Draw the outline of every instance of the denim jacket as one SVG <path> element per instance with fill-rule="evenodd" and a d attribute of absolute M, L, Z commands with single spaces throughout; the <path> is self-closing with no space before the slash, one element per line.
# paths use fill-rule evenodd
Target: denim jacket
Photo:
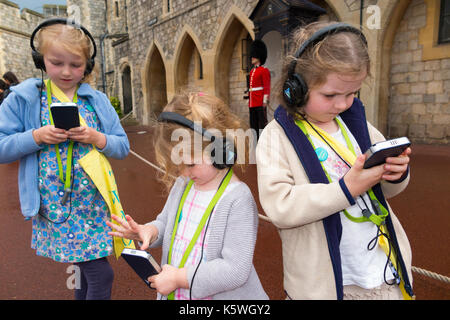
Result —
<path fill-rule="evenodd" d="M 40 207 L 40 196 L 38 184 L 38 154 L 44 145 L 37 145 L 32 135 L 32 131 L 41 127 L 40 118 L 40 91 L 41 79 L 31 78 L 11 88 L 12 91 L 0 106 L 0 163 L 8 163 L 20 160 L 18 181 L 19 185 L 19 194 L 22 213 L 27 220 L 36 215 Z M 94 109 L 101 124 L 102 132 L 106 136 L 107 144 L 100 152 L 104 153 L 107 157 L 122 159 L 128 155 L 129 149 L 129 142 L 126 134 L 120 123 L 117 114 L 111 105 L 106 95 L 94 89 L 88 84 L 82 84 L 78 90 L 78 96 L 86 98 Z"/>

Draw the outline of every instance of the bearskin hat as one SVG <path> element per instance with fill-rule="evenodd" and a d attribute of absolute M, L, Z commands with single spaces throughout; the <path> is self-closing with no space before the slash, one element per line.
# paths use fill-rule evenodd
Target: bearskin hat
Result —
<path fill-rule="evenodd" d="M 264 42 L 260 40 L 256 40 L 252 42 L 250 49 L 250 55 L 252 58 L 256 58 L 260 60 L 261 65 L 265 64 L 267 57 L 267 48 Z"/>

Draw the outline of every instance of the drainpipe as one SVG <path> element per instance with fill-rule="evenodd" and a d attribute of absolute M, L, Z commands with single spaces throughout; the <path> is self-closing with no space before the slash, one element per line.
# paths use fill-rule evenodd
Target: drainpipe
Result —
<path fill-rule="evenodd" d="M 125 0 L 124 2 L 125 18 L 125 28 L 126 33 L 128 33 L 128 29 L 127 14 L 128 9 L 127 6 L 127 1 Z"/>
<path fill-rule="evenodd" d="M 109 34 L 108 31 L 107 19 L 107 15 L 108 7 L 107 0 L 105 0 L 105 32 L 104 34 L 100 36 L 100 41 L 101 61 L 101 65 L 102 85 L 102 90 L 106 95 L 106 80 L 105 61 L 105 54 L 104 43 Z"/>
<path fill-rule="evenodd" d="M 106 95 L 106 80 L 105 61 L 105 57 L 104 42 L 105 40 L 108 36 L 108 32 L 104 33 L 106 34 L 101 35 L 100 40 L 101 61 L 101 65 L 102 83 L 102 90 Z"/>

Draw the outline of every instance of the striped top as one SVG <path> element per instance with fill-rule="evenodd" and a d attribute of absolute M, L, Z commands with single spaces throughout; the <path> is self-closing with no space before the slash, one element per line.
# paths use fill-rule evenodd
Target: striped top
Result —
<path fill-rule="evenodd" d="M 172 251 L 172 266 L 179 266 L 183 256 L 208 206 L 215 194 L 217 190 L 203 191 L 195 190 L 195 183 L 187 195 L 182 211 Z M 205 232 L 207 224 L 206 224 L 199 236 L 186 262 L 185 266 L 192 265 L 196 268 L 202 256 L 202 262 L 206 262 L 206 252 L 208 245 L 208 240 L 210 232 L 208 230 L 205 238 Z M 175 291 L 175 300 L 189 300 L 189 290 L 180 288 Z M 222 196 L 224 196 L 238 184 L 236 183 L 230 183 L 225 190 Z M 211 217 L 214 215 L 215 209 L 211 212 Z M 206 297 L 203 299 L 211 299 L 211 297 Z M 203 258 L 202 255 L 202 245 L 203 247 Z M 203 243 L 203 238 L 206 241 Z"/>
<path fill-rule="evenodd" d="M 194 273 L 198 263 L 186 263 L 188 283 L 192 290 L 192 299 L 203 299 L 208 298 L 220 300 L 233 299 L 268 299 L 255 270 L 253 263 L 253 257 L 256 240 L 258 223 L 258 213 L 255 201 L 248 186 L 242 182 L 237 182 L 230 185 L 219 200 L 211 216 L 207 234 L 203 260 L 194 277 Z M 167 264 L 171 237 L 179 203 L 187 183 L 185 179 L 179 177 L 172 188 L 162 211 L 152 223 L 158 230 L 158 237 L 150 246 L 157 247 L 162 246 L 162 258 L 161 265 Z M 183 207 L 183 215 L 182 220 L 188 216 L 187 206 L 191 203 L 196 191 L 193 187 Z M 207 204 L 199 211 L 202 216 Z M 189 299 L 189 290 L 183 295 Z M 190 254 L 195 256 L 195 247 Z M 178 230 L 184 229 L 179 223 Z M 201 202 L 194 201 L 196 205 Z M 200 258 L 197 251 L 196 257 Z M 162 297 L 158 293 L 158 299 Z M 209 201 L 204 199 L 204 203 Z M 199 239 L 203 239 L 200 235 Z"/>

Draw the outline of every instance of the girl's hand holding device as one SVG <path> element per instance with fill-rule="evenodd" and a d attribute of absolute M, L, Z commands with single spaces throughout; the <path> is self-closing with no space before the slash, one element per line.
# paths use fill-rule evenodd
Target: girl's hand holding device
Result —
<path fill-rule="evenodd" d="M 51 145 L 60 143 L 64 142 L 68 139 L 78 142 L 89 144 L 93 144 L 100 149 L 103 149 L 106 145 L 106 139 L 105 135 L 99 132 L 92 128 L 88 127 L 81 127 L 73 128 L 67 131 L 63 129 L 59 129 L 52 125 L 48 125 L 35 130 L 34 130 L 32 134 L 35 141 L 38 145 L 45 143 Z"/>
<path fill-rule="evenodd" d="M 344 181 L 349 191 L 354 198 L 362 194 L 382 180 L 391 181 L 395 181 L 401 178 L 402 176 L 407 170 L 410 159 L 409 156 L 411 153 L 411 148 L 408 147 L 403 153 L 396 157 L 387 157 L 385 163 L 368 169 L 363 168 L 367 156 L 364 154 L 358 156 L 354 164 L 344 177 Z"/>
<path fill-rule="evenodd" d="M 150 287 L 155 289 L 161 294 L 167 296 L 178 288 L 189 289 L 189 284 L 187 280 L 187 268 L 177 268 L 173 266 L 167 264 L 162 266 L 162 270 L 159 274 L 149 277 L 148 280 L 151 284 L 150 283 Z"/>
<path fill-rule="evenodd" d="M 67 140 L 68 136 L 67 132 L 63 129 L 58 129 L 57 127 L 56 129 L 54 125 L 49 125 L 42 127 L 33 131 L 32 134 L 35 141 L 37 145 L 45 144 L 49 144 L 49 145 L 61 143 Z"/>
<path fill-rule="evenodd" d="M 105 135 L 99 132 L 92 128 L 88 127 L 79 127 L 73 128 L 67 131 L 63 129 L 59 129 L 52 125 L 48 125 L 35 130 L 34 130 L 32 134 L 35 141 L 38 145 L 45 143 L 45 144 L 52 145 L 64 142 L 68 139 L 78 142 L 95 145 L 97 148 L 102 149 L 106 146 L 106 139 Z"/>
<path fill-rule="evenodd" d="M 68 138 L 74 141 L 83 143 L 88 144 L 94 144 L 97 148 L 102 149 L 106 146 L 106 139 L 105 135 L 98 131 L 90 127 L 76 127 L 66 131 Z"/>
<path fill-rule="evenodd" d="M 142 242 L 141 250 L 145 250 L 148 248 L 149 244 L 156 240 L 158 236 L 158 230 L 152 225 L 143 225 L 136 223 L 129 214 L 125 216 L 125 220 L 115 215 L 111 215 L 112 219 L 119 223 L 120 225 L 113 224 L 112 222 L 107 221 L 106 224 L 116 231 L 109 232 L 108 234 L 112 236 L 117 236 Z M 164 265 L 161 272 L 157 275 L 149 277 L 150 287 L 156 289 L 160 294 L 167 295 L 169 294 L 178 288 L 189 288 L 189 285 L 187 281 L 187 268 L 177 268 L 170 265 Z"/>
<path fill-rule="evenodd" d="M 396 157 L 390 157 L 386 158 L 386 163 L 382 166 L 384 166 L 385 172 L 382 177 L 383 180 L 390 181 L 395 181 L 401 178 L 408 168 L 408 165 L 410 160 L 409 156 L 411 153 L 411 148 L 408 147 L 403 153 Z"/>

